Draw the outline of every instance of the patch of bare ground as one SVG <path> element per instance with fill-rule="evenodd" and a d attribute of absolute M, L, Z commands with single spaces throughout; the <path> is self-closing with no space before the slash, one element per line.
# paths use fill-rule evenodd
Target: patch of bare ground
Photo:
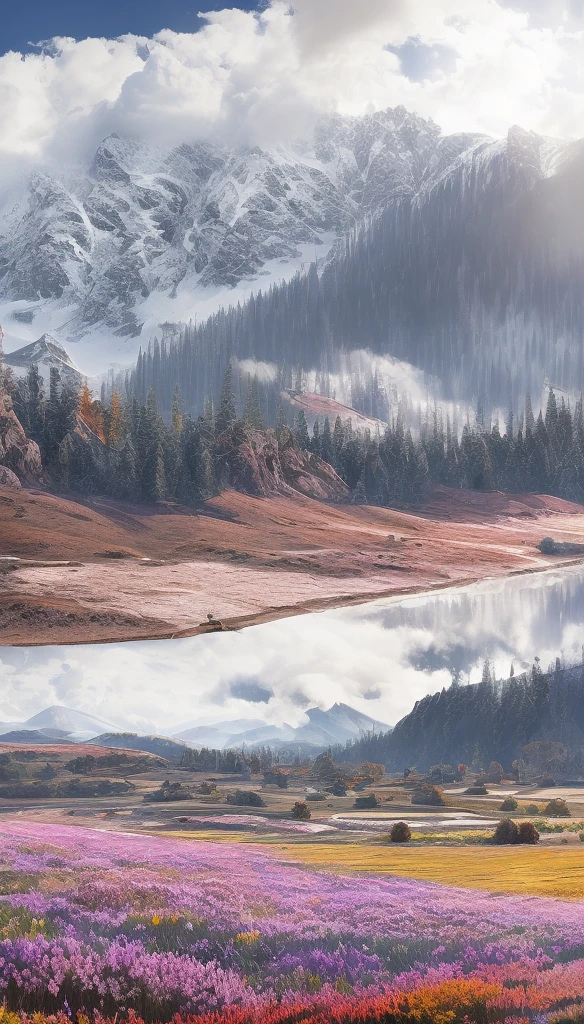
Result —
<path fill-rule="evenodd" d="M 164 637 L 197 633 L 209 610 L 228 625 L 238 627 L 290 615 L 521 572 L 532 572 L 575 560 L 543 556 L 535 547 L 547 533 L 559 540 L 584 539 L 584 507 L 546 496 L 467 492 L 437 488 L 427 506 L 416 514 L 368 506 L 327 504 L 303 496 L 253 497 L 230 490 L 192 510 L 168 502 L 149 507 L 105 499 L 71 500 L 37 491 L 14 492 L 0 487 L 0 555 L 18 557 L 0 572 L 0 642 L 15 644 L 68 643 Z"/>

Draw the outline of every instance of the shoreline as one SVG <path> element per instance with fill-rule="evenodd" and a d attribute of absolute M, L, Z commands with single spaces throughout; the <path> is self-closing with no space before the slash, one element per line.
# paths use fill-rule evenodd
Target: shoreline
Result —
<path fill-rule="evenodd" d="M 415 585 L 410 587 L 392 588 L 376 592 L 366 591 L 338 596 L 310 599 L 294 605 L 284 605 L 221 620 L 223 628 L 208 626 L 204 623 L 176 630 L 154 630 L 147 636 L 122 638 L 113 636 L 96 639 L 71 639 L 49 643 L 43 642 L 1 643 L 0 648 L 21 649 L 31 647 L 72 647 L 165 641 L 187 639 L 198 636 L 213 635 L 238 631 L 280 620 L 358 606 L 363 606 L 391 599 L 397 602 L 408 598 L 447 592 L 493 581 L 503 581 L 517 577 L 548 573 L 558 569 L 562 570 L 584 565 L 584 556 L 558 558 L 558 562 L 521 568 L 510 569 L 494 575 L 475 575 L 427 585 Z"/>

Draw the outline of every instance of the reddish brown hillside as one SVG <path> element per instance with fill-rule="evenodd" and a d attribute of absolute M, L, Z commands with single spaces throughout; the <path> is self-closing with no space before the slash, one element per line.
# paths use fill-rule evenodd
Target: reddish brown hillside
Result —
<path fill-rule="evenodd" d="M 193 510 L 169 504 L 148 507 L 102 499 L 75 502 L 38 492 L 0 490 L 0 554 L 18 556 L 24 561 L 6 565 L 0 576 L 0 643 L 52 643 L 162 636 L 195 629 L 209 611 L 233 624 L 247 624 L 286 615 L 518 571 L 533 571 L 563 560 L 543 557 L 534 546 L 548 533 L 560 540 L 583 540 L 584 508 L 552 498 L 438 490 L 427 510 L 417 515 L 366 506 L 324 504 L 301 495 L 260 497 L 229 491 Z"/>

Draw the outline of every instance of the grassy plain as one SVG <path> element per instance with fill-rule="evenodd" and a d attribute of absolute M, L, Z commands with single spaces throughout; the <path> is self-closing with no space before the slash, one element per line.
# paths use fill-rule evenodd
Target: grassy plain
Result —
<path fill-rule="evenodd" d="M 278 851 L 287 861 L 297 861 L 314 868 L 342 873 L 372 873 L 380 875 L 396 875 L 444 884 L 499 893 L 554 897 L 570 900 L 584 900 L 584 847 L 579 843 L 577 847 L 487 847 L 483 846 L 451 847 L 392 847 L 388 845 L 369 845 L 362 843 L 320 843 L 279 844 Z"/>

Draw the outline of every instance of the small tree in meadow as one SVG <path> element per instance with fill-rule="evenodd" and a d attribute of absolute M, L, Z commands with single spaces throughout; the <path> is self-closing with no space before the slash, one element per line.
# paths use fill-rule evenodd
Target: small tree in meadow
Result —
<path fill-rule="evenodd" d="M 540 836 L 538 831 L 532 822 L 521 822 L 518 826 L 518 835 L 517 842 L 520 844 L 535 844 L 539 842 Z"/>
<path fill-rule="evenodd" d="M 407 822 L 399 821 L 392 826 L 389 837 L 392 843 L 403 843 L 411 841 L 411 830 Z"/>
<path fill-rule="evenodd" d="M 502 766 L 499 762 L 491 761 L 486 772 L 486 782 L 493 784 L 500 784 L 504 776 L 504 770 Z"/>
<path fill-rule="evenodd" d="M 411 798 L 411 803 L 433 806 L 445 806 L 445 801 L 440 787 L 429 785 L 422 785 L 413 792 Z"/>
<path fill-rule="evenodd" d="M 518 843 L 518 828 L 515 822 L 508 818 L 503 818 L 498 824 L 493 835 L 492 840 L 496 845 L 509 845 Z"/>
<path fill-rule="evenodd" d="M 500 810 L 505 811 L 516 811 L 518 807 L 518 803 L 516 799 L 512 797 L 506 797 L 501 805 Z"/>
<path fill-rule="evenodd" d="M 265 807 L 266 805 L 261 795 L 252 791 L 236 790 L 234 793 L 227 796 L 227 803 L 238 806 L 242 806 Z"/>
<path fill-rule="evenodd" d="M 342 797 L 346 796 L 347 792 L 347 787 L 345 783 L 342 779 L 337 779 L 333 785 L 330 790 L 331 794 L 337 797 Z"/>
<path fill-rule="evenodd" d="M 551 817 L 570 817 L 571 813 L 565 800 L 559 798 L 551 799 L 543 810 L 544 815 Z"/>
<path fill-rule="evenodd" d="M 311 812 L 307 803 L 303 801 L 296 801 L 292 809 L 292 815 L 296 820 L 307 821 L 311 819 Z"/>

